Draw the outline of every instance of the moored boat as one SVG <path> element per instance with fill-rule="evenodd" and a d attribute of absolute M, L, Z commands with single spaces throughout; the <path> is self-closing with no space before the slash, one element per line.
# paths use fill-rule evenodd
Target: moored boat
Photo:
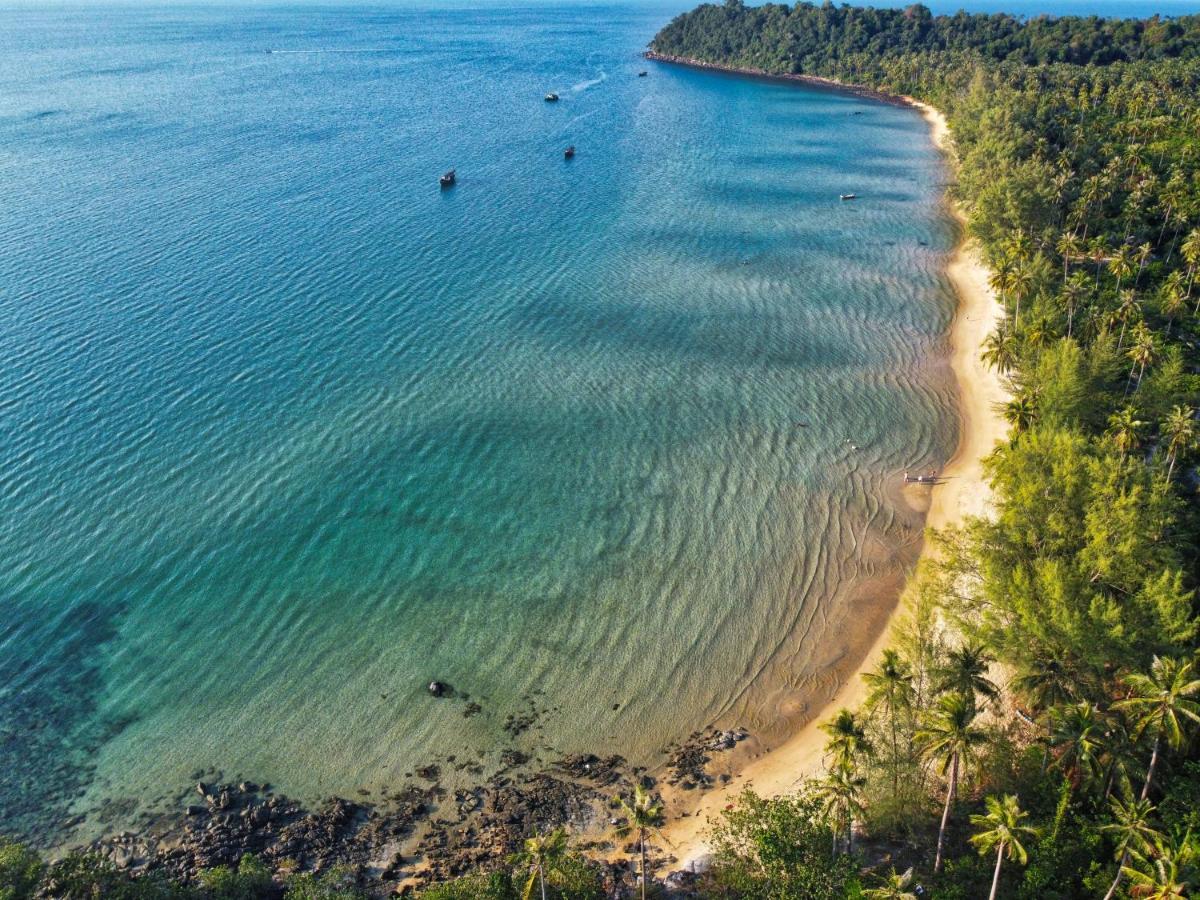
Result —
<path fill-rule="evenodd" d="M 644 70 L 638 72 L 638 77 L 646 77 L 648 74 L 648 72 Z"/>
<path fill-rule="evenodd" d="M 454 169 L 450 169 L 441 176 L 440 177 L 439 181 L 442 188 L 446 188 L 452 186 L 456 183 L 456 173 Z"/>
<path fill-rule="evenodd" d="M 574 145 L 572 145 L 567 147 L 564 151 L 564 158 L 569 159 L 573 158 L 575 154 L 575 149 Z"/>
<path fill-rule="evenodd" d="M 546 102 L 555 102 L 559 100 L 558 93 L 551 92 L 546 94 L 544 98 Z"/>
<path fill-rule="evenodd" d="M 858 194 L 852 193 L 839 194 L 840 200 L 845 201 L 853 200 L 857 199 Z"/>

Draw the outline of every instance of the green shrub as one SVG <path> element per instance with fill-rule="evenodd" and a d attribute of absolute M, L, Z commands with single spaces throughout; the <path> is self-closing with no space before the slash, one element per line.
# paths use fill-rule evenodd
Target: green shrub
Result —
<path fill-rule="evenodd" d="M 22 845 L 0 838 L 0 900 L 23 900 L 32 896 L 40 880 L 44 865 L 37 854 Z"/>
<path fill-rule="evenodd" d="M 236 870 L 228 866 L 222 866 L 206 870 L 200 873 L 198 881 L 209 895 L 217 900 L 255 900 L 272 894 L 274 886 L 270 869 L 257 857 L 248 854 L 243 856 Z"/>
<path fill-rule="evenodd" d="M 420 900 L 518 900 L 519 895 L 513 886 L 510 875 L 504 871 L 488 874 L 476 874 L 457 879 L 451 882 L 432 887 L 419 894 Z"/>

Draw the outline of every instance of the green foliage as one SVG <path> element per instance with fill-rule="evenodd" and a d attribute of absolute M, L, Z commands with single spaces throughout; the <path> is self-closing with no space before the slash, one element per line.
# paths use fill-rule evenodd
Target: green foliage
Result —
<path fill-rule="evenodd" d="M 746 790 L 731 808 L 724 810 L 714 827 L 710 843 L 714 855 L 712 868 L 709 874 L 711 896 L 769 900 L 819 900 L 854 896 L 858 890 L 856 861 L 849 854 L 830 858 L 835 834 L 823 822 L 822 803 L 810 788 L 797 794 L 767 799 Z"/>
<path fill-rule="evenodd" d="M 201 871 L 198 881 L 208 894 L 217 900 L 256 900 L 271 890 L 273 883 L 271 871 L 254 855 L 244 855 L 235 870 L 227 865 Z"/>
<path fill-rule="evenodd" d="M 23 900 L 32 896 L 40 880 L 43 869 L 43 863 L 38 855 L 24 846 L 0 837 L 0 900 Z"/>
<path fill-rule="evenodd" d="M 359 900 L 368 896 L 357 888 L 353 871 L 346 867 L 337 867 L 319 875 L 308 873 L 295 875 L 288 879 L 285 900 Z"/>
<path fill-rule="evenodd" d="M 48 867 L 43 877 L 39 893 L 60 900 L 93 900 L 102 896 L 106 900 L 172 900 L 197 896 L 195 892 L 164 879 L 148 876 L 135 879 L 119 870 L 110 862 L 97 854 L 83 853 L 72 853 Z"/>
<path fill-rule="evenodd" d="M 506 872 L 477 873 L 426 889 L 419 894 L 420 900 L 519 900 L 519 895 L 513 884 L 511 876 Z"/>

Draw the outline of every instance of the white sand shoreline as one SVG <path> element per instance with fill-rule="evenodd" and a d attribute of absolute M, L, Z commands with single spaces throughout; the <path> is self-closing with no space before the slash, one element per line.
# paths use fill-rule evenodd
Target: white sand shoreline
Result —
<path fill-rule="evenodd" d="M 947 266 L 947 275 L 959 300 L 949 334 L 951 347 L 950 362 L 958 386 L 961 427 L 958 446 L 943 471 L 946 480 L 933 489 L 925 527 L 940 530 L 961 523 L 968 517 L 988 513 L 991 492 L 983 477 L 982 459 L 1006 436 L 1007 427 L 997 408 L 1007 398 L 999 376 L 982 364 L 981 347 L 1003 312 L 989 285 L 988 272 L 976 248 L 967 243 L 965 232 Z M 688 803 L 675 791 L 669 799 L 673 808 L 686 809 L 689 815 L 673 818 L 662 832 L 681 869 L 702 863 L 708 852 L 706 837 L 710 819 L 748 787 L 767 797 L 793 791 L 803 779 L 821 775 L 825 736 L 817 727 L 839 708 L 860 706 L 866 693 L 861 674 L 872 669 L 890 641 L 895 611 L 849 679 L 810 721 L 779 746 L 749 761 L 728 783 Z M 909 98 L 901 98 L 919 110 L 927 121 L 934 144 L 949 157 L 953 151 L 945 118 L 937 109 Z M 952 205 L 953 213 L 962 226 L 962 212 Z M 931 552 L 927 543 L 921 555 Z"/>

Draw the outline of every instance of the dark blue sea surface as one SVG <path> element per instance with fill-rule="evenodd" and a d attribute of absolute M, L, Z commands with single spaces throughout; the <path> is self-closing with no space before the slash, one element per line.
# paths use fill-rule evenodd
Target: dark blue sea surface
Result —
<path fill-rule="evenodd" d="M 897 572 L 921 525 L 893 491 L 903 468 L 945 460 L 958 431 L 944 341 L 954 302 L 942 270 L 956 236 L 941 200 L 946 172 L 916 112 L 852 96 L 644 63 L 638 54 L 675 7 L 538 4 L 527 7 L 20 6 L 0 10 L 0 698 L 0 828 L 46 840 L 67 815 L 87 813 L 84 830 L 126 820 L 210 766 L 310 798 L 401 781 L 414 767 L 451 753 L 493 769 L 508 746 L 545 758 L 586 748 L 653 764 L 665 742 L 714 721 L 777 733 L 831 689 L 829 667 L 889 601 L 875 585 Z M 433 677 L 451 683 L 459 696 L 435 701 L 425 689 Z M 533 726 L 514 737 L 504 724 L 533 710 Z M 441 191 L 437 176 L 453 166 L 459 184 Z"/>

